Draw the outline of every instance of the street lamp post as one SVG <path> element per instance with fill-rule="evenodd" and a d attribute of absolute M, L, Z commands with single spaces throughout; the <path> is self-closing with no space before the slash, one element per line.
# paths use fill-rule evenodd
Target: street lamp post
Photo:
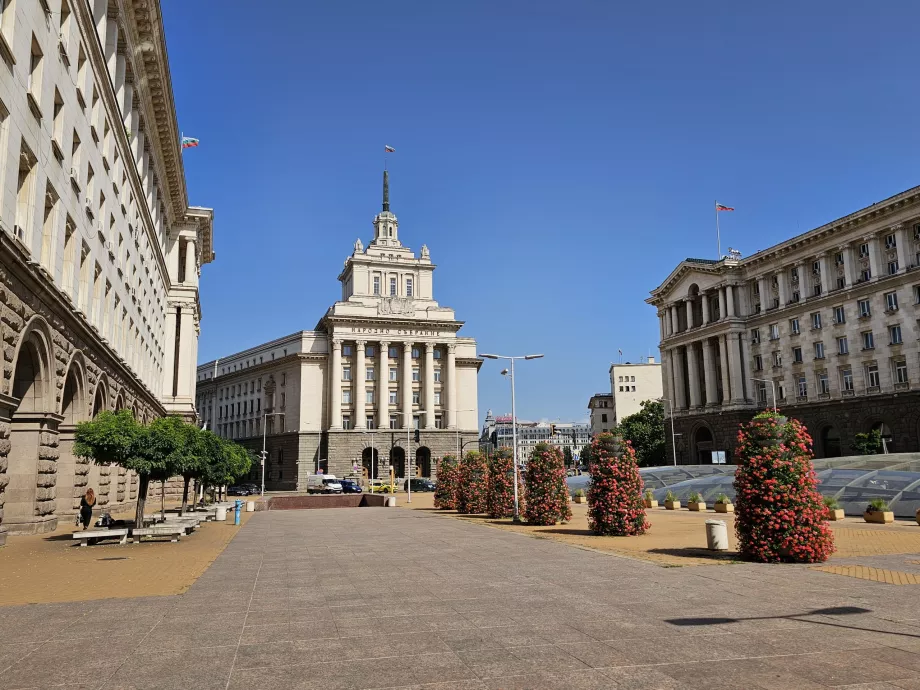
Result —
<path fill-rule="evenodd" d="M 515 396 L 514 373 L 514 360 L 529 360 L 542 358 L 544 354 L 537 354 L 521 356 L 505 356 L 493 354 L 481 354 L 482 358 L 493 359 L 502 359 L 510 361 L 511 398 L 512 404 L 512 432 L 513 454 L 514 476 L 514 514 L 513 518 L 514 522 L 520 522 L 519 509 L 518 484 L 518 455 L 516 429 L 516 415 Z"/>
<path fill-rule="evenodd" d="M 671 423 L 672 446 L 673 464 L 675 466 L 677 465 L 676 446 L 676 436 L 674 430 L 674 410 L 672 402 L 670 399 L 661 397 L 660 400 L 667 402 L 669 407 Z"/>
<path fill-rule="evenodd" d="M 407 437 L 406 460 L 406 471 L 407 477 L 406 481 L 407 497 L 407 503 L 411 503 L 411 464 L 410 453 L 411 445 L 410 436 L 411 432 L 410 421 L 407 419 Z M 410 414 L 414 422 L 414 415 L 424 415 L 428 411 L 420 410 Z"/>
<path fill-rule="evenodd" d="M 773 406 L 774 414 L 778 413 L 777 412 L 776 400 L 775 389 L 775 382 L 771 380 L 757 378 L 751 377 L 752 380 L 771 384 L 771 390 L 773 402 Z"/>
<path fill-rule="evenodd" d="M 375 454 L 374 435 L 375 431 L 376 430 L 372 429 L 368 431 L 361 431 L 365 435 L 370 435 L 371 443 L 371 450 L 370 467 L 368 479 L 368 488 L 369 490 L 371 485 L 370 483 L 374 476 L 374 452 Z M 362 466 L 363 464 L 363 457 L 362 459 Z"/>
<path fill-rule="evenodd" d="M 457 460 L 459 463 L 460 459 L 460 455 L 462 450 L 462 446 L 460 440 L 460 430 L 459 417 L 458 422 L 456 429 Z M 471 408 L 467 408 L 469 409 L 456 410 L 457 413 L 462 412 L 471 411 L 475 412 L 478 410 Z"/>
<path fill-rule="evenodd" d="M 278 416 L 283 417 L 285 413 L 263 413 L 263 447 L 261 455 L 262 459 L 261 478 L 261 496 L 264 497 L 265 487 L 265 467 L 267 459 L 266 441 L 267 431 L 267 427 L 266 420 L 268 416 Z"/>

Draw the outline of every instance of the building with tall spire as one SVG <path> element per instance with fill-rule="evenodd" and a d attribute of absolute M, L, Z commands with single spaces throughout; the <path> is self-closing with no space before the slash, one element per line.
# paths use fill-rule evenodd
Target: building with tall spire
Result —
<path fill-rule="evenodd" d="M 373 219 L 374 236 L 366 247 L 359 237 L 339 276 L 340 294 L 312 330 L 299 332 L 198 366 L 197 408 L 210 429 L 261 451 L 264 433 L 267 449 L 266 486 L 271 489 L 304 489 L 309 475 L 321 470 L 339 476 L 351 473 L 363 466 L 371 477 L 387 477 L 391 466 L 397 478 L 404 478 L 411 466 L 412 476 L 435 477 L 438 459 L 478 440 L 477 377 L 482 360 L 477 357 L 475 339 L 458 335 L 463 323 L 457 320 L 453 309 L 439 304 L 434 298 L 434 265 L 426 244 L 417 253 L 400 241 L 398 219 L 390 209 L 388 172 L 384 171 L 382 209 Z"/>

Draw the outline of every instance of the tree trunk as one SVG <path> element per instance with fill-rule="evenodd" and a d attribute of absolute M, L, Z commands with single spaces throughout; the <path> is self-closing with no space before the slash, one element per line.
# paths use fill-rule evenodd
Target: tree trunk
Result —
<path fill-rule="evenodd" d="M 182 502 L 180 513 L 180 515 L 184 515 L 187 509 L 189 489 L 191 477 L 187 475 L 184 478 L 184 484 Z"/>
<path fill-rule="evenodd" d="M 165 521 L 165 479 L 161 479 L 161 521 Z"/>
<path fill-rule="evenodd" d="M 143 522 L 145 503 L 148 492 L 148 487 L 150 479 L 148 474 L 141 473 L 138 475 L 139 483 L 136 504 L 136 508 L 135 527 L 140 528 L 144 526 Z"/>

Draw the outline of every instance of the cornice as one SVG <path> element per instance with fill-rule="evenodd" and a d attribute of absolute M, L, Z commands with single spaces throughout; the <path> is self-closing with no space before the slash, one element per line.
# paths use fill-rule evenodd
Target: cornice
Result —
<path fill-rule="evenodd" d="M 410 328 L 420 330 L 445 330 L 457 332 L 461 329 L 465 322 L 461 321 L 421 321 L 410 319 L 350 316 L 336 316 L 327 313 L 320 322 L 319 326 L 323 327 L 327 334 L 331 331 L 329 327 L 338 324 L 354 323 L 371 327 Z"/>

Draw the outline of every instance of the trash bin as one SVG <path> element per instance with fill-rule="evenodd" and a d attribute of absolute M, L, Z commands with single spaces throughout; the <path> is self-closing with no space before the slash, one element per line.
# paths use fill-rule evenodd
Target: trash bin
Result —
<path fill-rule="evenodd" d="M 725 522 L 720 520 L 706 520 L 707 547 L 709 550 L 722 551 L 727 551 L 729 548 L 727 527 Z"/>
<path fill-rule="evenodd" d="M 254 512 L 255 508 L 255 502 L 253 501 L 247 501 L 246 504 L 246 512 Z"/>
<path fill-rule="evenodd" d="M 215 521 L 226 521 L 227 517 L 227 506 L 217 506 L 215 513 Z"/>
<path fill-rule="evenodd" d="M 395 507 L 396 505 L 396 497 L 394 496 L 389 496 L 387 497 L 386 498 L 386 507 Z"/>

